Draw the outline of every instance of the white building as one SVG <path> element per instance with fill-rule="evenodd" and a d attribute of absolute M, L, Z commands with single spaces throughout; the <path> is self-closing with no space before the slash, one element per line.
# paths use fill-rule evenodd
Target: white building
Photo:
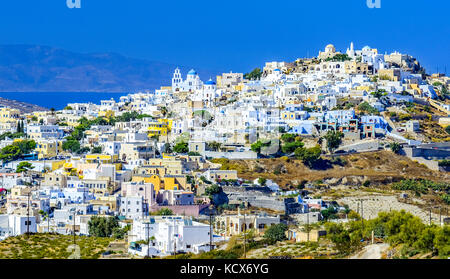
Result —
<path fill-rule="evenodd" d="M 142 256 L 148 255 L 153 256 L 163 256 L 172 254 L 176 251 L 177 253 L 182 252 L 189 252 L 196 253 L 209 250 L 210 234 L 210 226 L 184 218 L 180 216 L 158 216 L 147 219 L 134 220 L 129 236 L 130 241 L 135 242 L 141 240 L 149 239 L 150 245 L 149 252 L 146 245 L 137 249 L 129 249 L 129 253 L 138 254 Z"/>
<path fill-rule="evenodd" d="M 37 229 L 36 222 L 36 218 L 33 216 L 19 215 L 13 214 L 8 215 L 0 215 L 0 240 L 4 239 L 11 236 L 16 236 L 24 234 L 28 231 L 31 233 L 36 233 Z"/>
<path fill-rule="evenodd" d="M 119 215 L 124 216 L 128 219 L 130 219 L 135 220 L 147 215 L 148 209 L 148 204 L 144 201 L 144 197 L 142 196 L 128 196 L 124 197 L 120 197 L 119 202 Z"/>

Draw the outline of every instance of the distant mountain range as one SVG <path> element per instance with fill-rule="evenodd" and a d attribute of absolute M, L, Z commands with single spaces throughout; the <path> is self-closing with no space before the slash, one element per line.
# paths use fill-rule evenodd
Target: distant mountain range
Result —
<path fill-rule="evenodd" d="M 130 92 L 152 90 L 164 85 L 170 85 L 173 72 L 177 65 L 131 58 L 116 53 L 101 53 L 83 54 L 46 46 L 28 45 L 2 45 L 0 49 L 0 92 Z M 212 78 L 219 73 L 202 69 L 196 69 L 203 81 Z M 191 68 L 179 66 L 184 76 Z"/>

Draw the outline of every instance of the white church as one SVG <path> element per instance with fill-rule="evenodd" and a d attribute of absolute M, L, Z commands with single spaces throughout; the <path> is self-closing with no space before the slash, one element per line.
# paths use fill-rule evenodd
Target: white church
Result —
<path fill-rule="evenodd" d="M 217 86 L 215 82 L 211 79 L 204 83 L 200 79 L 196 71 L 192 69 L 188 72 L 186 80 L 182 80 L 180 69 L 176 67 L 172 80 L 172 91 L 175 92 L 177 91 L 182 92 L 192 92 L 191 101 L 202 101 L 206 107 L 211 107 L 216 97 L 220 97 L 222 94 L 222 90 L 217 90 Z"/>
<path fill-rule="evenodd" d="M 172 79 L 172 88 L 173 92 L 179 91 L 186 92 L 191 92 L 202 89 L 203 83 L 195 70 L 192 69 L 188 72 L 186 80 L 183 81 L 180 70 L 179 68 L 176 68 Z"/>

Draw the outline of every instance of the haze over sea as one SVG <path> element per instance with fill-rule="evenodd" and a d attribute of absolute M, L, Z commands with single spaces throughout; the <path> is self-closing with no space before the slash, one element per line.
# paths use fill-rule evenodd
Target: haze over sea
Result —
<path fill-rule="evenodd" d="M 100 100 L 109 100 L 112 98 L 117 101 L 119 101 L 119 98 L 128 94 L 129 93 L 112 93 L 84 92 L 5 92 L 1 92 L 0 97 L 4 98 L 33 104 L 47 108 L 54 108 L 57 110 L 63 109 L 69 103 L 85 103 L 90 102 L 96 104 L 100 104 Z"/>

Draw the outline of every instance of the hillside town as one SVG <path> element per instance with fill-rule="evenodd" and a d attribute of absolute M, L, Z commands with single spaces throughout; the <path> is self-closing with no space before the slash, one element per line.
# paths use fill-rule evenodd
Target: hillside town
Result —
<path fill-rule="evenodd" d="M 69 103 L 64 109 L 27 112 L 6 106 L 0 108 L 0 241 L 25 234 L 46 233 L 74 236 L 112 236 L 125 243 L 127 257 L 168 257 L 178 254 L 200 254 L 222 249 L 230 241 L 251 231 L 254 238 L 263 237 L 269 229 L 284 223 L 284 239 L 296 242 L 316 242 L 328 232 L 321 224 L 323 220 L 339 223 L 351 220 L 375 218 L 362 203 L 344 201 L 345 197 L 324 195 L 321 191 L 343 186 L 368 188 L 376 183 L 365 177 L 363 166 L 356 175 L 346 175 L 352 156 L 386 156 L 406 163 L 384 173 L 382 177 L 392 176 L 392 181 L 378 184 L 395 184 L 404 199 L 415 194 L 405 185 L 411 177 L 407 170 L 414 162 L 422 168 L 417 177 L 430 177 L 419 182 L 433 189 L 439 209 L 430 210 L 430 223 L 442 225 L 449 221 L 444 209 L 450 204 L 449 182 L 450 158 L 450 78 L 440 73 L 428 74 L 416 58 L 397 52 L 383 54 L 377 49 L 366 46 L 358 50 L 352 42 L 345 51 L 340 52 L 330 43 L 313 58 L 302 58 L 289 62 L 268 62 L 248 73 L 223 73 L 215 77 L 200 77 L 194 69 L 184 74 L 179 68 L 168 74 L 173 82 L 153 91 L 132 93 L 116 99 L 104 100 L 99 103 Z M 337 177 L 327 174 L 327 170 L 339 170 L 344 177 Z M 295 169 L 304 171 L 313 178 L 295 174 Z M 429 222 L 425 208 L 424 221 Z M 100 231 L 106 225 L 110 232 Z"/>

